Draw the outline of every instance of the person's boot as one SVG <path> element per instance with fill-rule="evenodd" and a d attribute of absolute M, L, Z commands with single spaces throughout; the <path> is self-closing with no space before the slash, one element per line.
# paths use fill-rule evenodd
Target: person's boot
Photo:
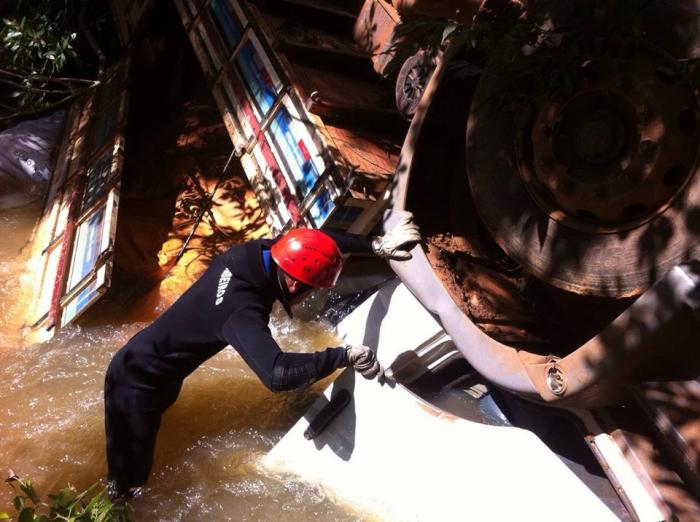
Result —
<path fill-rule="evenodd" d="M 107 480 L 107 495 L 114 504 L 124 504 L 140 496 L 143 490 L 142 486 L 131 487 L 123 488 L 119 486 L 115 480 Z"/>

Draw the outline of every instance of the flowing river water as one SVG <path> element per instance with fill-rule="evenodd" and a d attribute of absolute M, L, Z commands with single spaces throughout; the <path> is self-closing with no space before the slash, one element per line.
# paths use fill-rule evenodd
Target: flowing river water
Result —
<path fill-rule="evenodd" d="M 24 342 L 23 313 L 32 298 L 22 283 L 33 276 L 28 265 L 27 242 L 39 210 L 37 204 L 0 212 L 0 410 L 0 474 L 11 469 L 24 478 L 31 478 L 41 495 L 54 492 L 69 483 L 81 490 L 106 475 L 102 395 L 103 375 L 113 353 L 177 297 L 187 284 L 167 281 L 152 295 L 115 304 L 98 320 L 86 325 L 69 328 L 49 342 L 28 345 Z M 178 402 L 165 414 L 158 441 L 153 472 L 144 496 L 133 502 L 136 521 L 225 520 L 357 520 L 370 518 L 331 501 L 321 490 L 289 477 L 271 475 L 258 465 L 259 460 L 285 433 L 324 387 L 324 382 L 302 391 L 274 395 L 261 385 L 234 350 L 229 348 L 217 355 L 187 379 Z M 319 323 L 291 320 L 276 312 L 270 326 L 283 349 L 300 351 L 318 349 L 338 343 L 331 329 Z M 0 487 L 0 511 L 9 511 L 13 494 L 9 486 Z"/>

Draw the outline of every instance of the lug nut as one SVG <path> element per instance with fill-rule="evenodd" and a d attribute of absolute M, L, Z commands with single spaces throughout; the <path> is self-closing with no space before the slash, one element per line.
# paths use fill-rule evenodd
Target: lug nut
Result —
<path fill-rule="evenodd" d="M 547 370 L 546 378 L 547 384 L 551 392 L 555 395 L 559 396 L 563 395 L 566 391 L 567 386 L 566 379 L 562 370 L 557 366 L 553 364 Z"/>
<path fill-rule="evenodd" d="M 656 148 L 656 143 L 651 140 L 642 140 L 639 145 L 639 149 L 640 153 L 645 160 L 650 160 Z"/>
<path fill-rule="evenodd" d="M 636 107 L 636 113 L 638 118 L 641 123 L 646 123 L 650 120 L 651 114 L 651 108 L 648 104 L 643 104 Z"/>

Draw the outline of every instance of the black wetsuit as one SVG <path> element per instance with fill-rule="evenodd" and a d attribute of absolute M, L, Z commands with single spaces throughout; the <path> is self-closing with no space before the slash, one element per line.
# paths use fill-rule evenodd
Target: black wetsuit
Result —
<path fill-rule="evenodd" d="M 283 353 L 272 337 L 268 326 L 269 314 L 274 301 L 282 298 L 274 261 L 267 271 L 263 261 L 263 251 L 271 246 L 272 240 L 257 240 L 232 247 L 216 258 L 202 276 L 167 310 L 149 326 L 134 336 L 116 353 L 107 370 L 105 385 L 105 414 L 109 478 L 115 482 L 120 493 L 145 483 L 151 469 L 155 442 L 162 413 L 175 402 L 185 378 L 205 361 L 229 345 L 233 346 L 265 385 L 273 391 L 289 390 L 313 383 L 346 364 L 345 348 L 331 348 L 315 353 Z M 344 233 L 328 232 L 344 253 L 371 252 L 370 238 Z"/>

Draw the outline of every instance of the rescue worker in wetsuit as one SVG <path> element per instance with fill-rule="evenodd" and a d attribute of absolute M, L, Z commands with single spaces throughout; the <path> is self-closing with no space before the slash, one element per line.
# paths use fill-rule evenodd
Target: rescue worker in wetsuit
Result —
<path fill-rule="evenodd" d="M 152 466 L 154 447 L 163 412 L 175 402 L 185 378 L 205 361 L 229 345 L 233 346 L 266 387 L 273 391 L 285 391 L 308 385 L 343 367 L 350 366 L 367 378 L 381 377 L 382 370 L 372 350 L 363 346 L 334 347 L 312 353 L 283 353 L 269 332 L 268 321 L 273 303 L 278 299 L 289 314 L 291 304 L 301 299 L 313 288 L 334 286 L 342 266 L 341 253 L 373 253 L 382 257 L 401 259 L 411 258 L 407 248 L 421 239 L 417 228 L 407 216 L 385 235 L 373 238 L 340 232 L 296 229 L 275 240 L 257 240 L 234 246 L 215 258 L 203 275 L 167 310 L 149 326 L 135 335 L 114 356 L 107 370 L 104 393 L 109 489 L 114 499 L 127 499 L 137 493 L 146 482 Z"/>

